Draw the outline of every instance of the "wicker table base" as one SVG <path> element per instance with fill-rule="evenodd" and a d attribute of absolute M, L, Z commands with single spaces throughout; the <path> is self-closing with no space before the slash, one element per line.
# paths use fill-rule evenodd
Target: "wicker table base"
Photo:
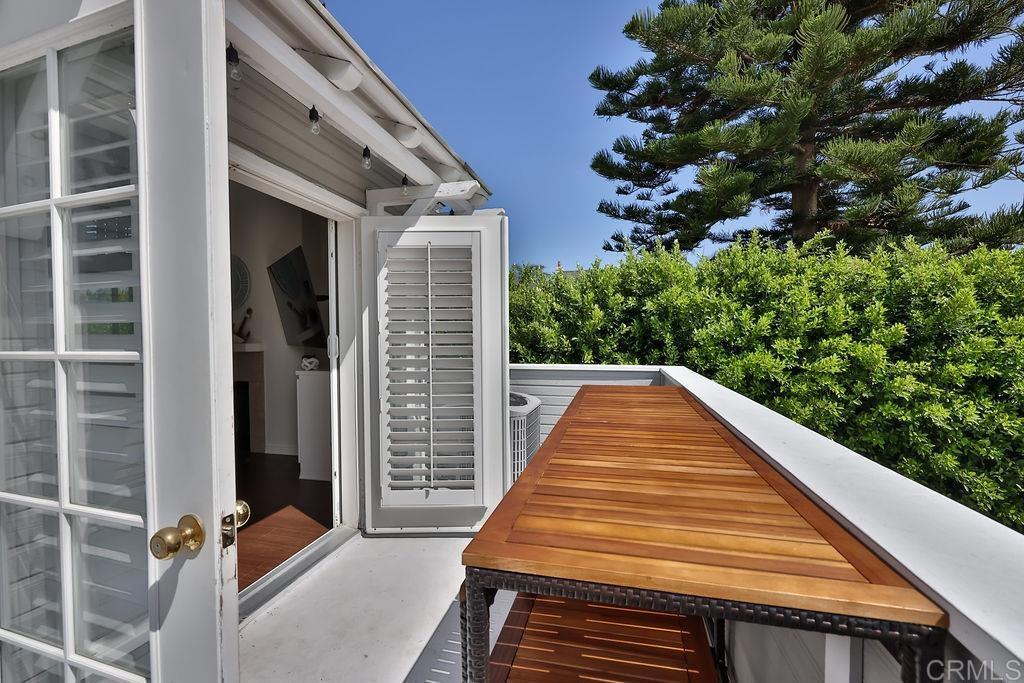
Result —
<path fill-rule="evenodd" d="M 720 620 L 724 619 L 878 640 L 897 653 L 900 660 L 903 683 L 925 683 L 942 680 L 945 628 L 824 613 L 618 586 L 477 568 L 467 567 L 461 615 L 463 680 L 472 683 L 486 683 L 489 652 L 489 608 L 497 590 L 524 592 L 544 596 L 578 599 L 624 607 L 631 607 Z"/>

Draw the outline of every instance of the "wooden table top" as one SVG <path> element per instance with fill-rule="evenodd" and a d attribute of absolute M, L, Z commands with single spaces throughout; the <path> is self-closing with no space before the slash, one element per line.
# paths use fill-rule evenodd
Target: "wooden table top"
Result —
<path fill-rule="evenodd" d="M 743 443 L 682 388 L 672 387 L 587 386 L 583 387 L 524 472 L 463 553 L 463 565 L 720 599 L 933 626 L 947 626 L 946 614 Z"/>

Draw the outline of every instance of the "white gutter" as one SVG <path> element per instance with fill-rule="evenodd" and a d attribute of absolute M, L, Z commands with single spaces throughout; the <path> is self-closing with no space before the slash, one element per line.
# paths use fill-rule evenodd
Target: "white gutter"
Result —
<path fill-rule="evenodd" d="M 459 176 L 441 171 L 439 177 L 445 180 L 477 180 L 488 195 L 492 193 L 484 182 L 455 152 L 351 37 L 327 9 L 317 0 L 269 0 L 271 4 L 303 30 L 322 53 L 350 61 L 365 74 L 357 87 L 362 92 L 397 123 L 419 129 L 423 135 L 420 144 L 421 158 L 425 156 L 436 164 L 441 163 L 457 172 Z"/>

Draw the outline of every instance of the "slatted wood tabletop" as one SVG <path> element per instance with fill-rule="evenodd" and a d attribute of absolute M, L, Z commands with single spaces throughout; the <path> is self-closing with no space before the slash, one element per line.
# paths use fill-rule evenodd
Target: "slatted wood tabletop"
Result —
<path fill-rule="evenodd" d="M 469 566 L 829 613 L 943 627 L 948 619 L 941 609 L 912 586 L 742 442 L 682 388 L 602 386 L 584 385 L 530 464 L 463 553 L 463 564 Z"/>

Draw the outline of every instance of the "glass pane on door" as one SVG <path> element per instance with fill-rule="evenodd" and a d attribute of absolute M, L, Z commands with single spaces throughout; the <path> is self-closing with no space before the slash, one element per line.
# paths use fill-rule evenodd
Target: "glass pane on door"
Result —
<path fill-rule="evenodd" d="M 76 503 L 143 515 L 146 509 L 142 395 L 142 369 L 140 365 L 107 363 L 76 363 L 68 365 L 69 412 L 69 438 L 71 462 L 71 500 Z"/>
<path fill-rule="evenodd" d="M 79 193 L 134 183 L 137 175 L 136 151 L 134 48 L 132 30 L 124 31 L 65 50 L 60 53 L 60 96 L 65 125 L 64 135 L 67 160 L 64 171 L 69 193 Z"/>
<path fill-rule="evenodd" d="M 47 212 L 0 220 L 0 351 L 32 351 L 53 349 L 53 303 L 50 214 Z"/>
<path fill-rule="evenodd" d="M 76 650 L 95 659 L 142 674 L 149 671 L 149 626 L 148 619 L 147 540 L 145 529 L 75 518 L 72 522 L 73 552 L 72 560 L 74 577 Z"/>
<path fill-rule="evenodd" d="M 0 446 L 4 455 L 0 462 L 0 491 L 53 499 L 57 498 L 57 485 L 58 467 L 54 364 L 49 361 L 0 361 L 0 375 L 3 379 L 0 389 Z"/>
<path fill-rule="evenodd" d="M 59 646 L 63 640 L 60 571 L 59 518 L 57 514 L 27 507 L 4 504 L 0 506 L 0 550 L 2 554 L 2 573 L 5 598 L 0 616 L 0 627 L 27 636 Z"/>
<path fill-rule="evenodd" d="M 73 672 L 73 683 L 119 683 L 113 679 L 95 673 L 91 673 L 75 669 Z"/>
<path fill-rule="evenodd" d="M 0 132 L 3 144 L 0 150 L 0 206 L 7 206 L 45 199 L 49 196 L 49 171 L 48 108 L 45 59 L 39 59 L 0 73 Z"/>
<path fill-rule="evenodd" d="M 68 270 L 70 281 L 68 344 L 71 349 L 141 351 L 141 326 L 138 218 L 137 199 L 80 208 L 65 212 L 64 231 L 67 236 Z"/>
<path fill-rule="evenodd" d="M 56 660 L 26 649 L 20 648 L 0 642 L 0 681 L 15 683 L 63 683 L 64 679 L 63 664 Z"/>

